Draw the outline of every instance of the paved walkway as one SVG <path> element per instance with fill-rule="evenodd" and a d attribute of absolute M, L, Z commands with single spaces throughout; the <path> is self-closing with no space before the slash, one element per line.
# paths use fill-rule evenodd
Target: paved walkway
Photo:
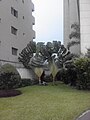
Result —
<path fill-rule="evenodd" d="M 78 118 L 76 119 L 78 120 L 90 120 L 90 110 L 89 110 L 85 112 Z"/>

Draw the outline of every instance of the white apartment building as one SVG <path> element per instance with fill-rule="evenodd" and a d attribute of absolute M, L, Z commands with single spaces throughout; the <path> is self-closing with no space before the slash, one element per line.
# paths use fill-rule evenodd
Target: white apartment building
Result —
<path fill-rule="evenodd" d="M 35 38 L 35 31 L 33 30 L 33 26 L 35 23 L 35 19 L 32 14 L 32 13 L 34 10 L 34 5 L 31 0 L 0 0 L 0 65 L 2 65 L 6 63 L 10 63 L 16 65 L 14 66 L 18 66 L 19 65 L 18 58 L 19 53 L 21 52 L 23 48 L 25 48 L 27 44 Z"/>
<path fill-rule="evenodd" d="M 69 41 L 70 41 L 69 39 L 69 35 L 71 32 L 71 25 L 74 23 L 80 23 L 80 34 L 81 38 L 80 41 L 80 45 L 76 45 L 72 47 L 71 46 L 71 50 L 70 48 L 71 52 L 79 54 L 81 53 L 85 54 L 87 52 L 87 48 L 90 48 L 90 0 L 64 0 L 64 44 L 66 47 Z"/>

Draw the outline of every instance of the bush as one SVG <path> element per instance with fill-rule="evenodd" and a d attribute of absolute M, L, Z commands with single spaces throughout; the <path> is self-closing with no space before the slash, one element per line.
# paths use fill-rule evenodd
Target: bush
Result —
<path fill-rule="evenodd" d="M 90 59 L 88 58 L 79 58 L 81 59 L 77 59 L 75 62 L 76 67 L 77 71 L 77 81 L 76 85 L 78 89 L 80 89 L 89 90 L 90 88 Z"/>
<path fill-rule="evenodd" d="M 67 69 L 63 69 L 59 70 L 59 71 L 56 76 L 56 80 L 59 81 L 61 81 L 65 83 L 66 84 L 70 83 L 69 82 L 68 74 Z"/>
<path fill-rule="evenodd" d="M 9 64 L 6 64 L 2 66 L 0 70 L 0 88 L 1 90 L 5 89 L 3 90 L 13 89 L 17 88 L 22 87 L 33 85 L 38 83 L 38 80 L 34 78 L 33 79 L 35 80 L 27 79 L 21 79 L 21 78 L 18 72 L 15 67 Z"/>
<path fill-rule="evenodd" d="M 43 82 L 52 82 L 53 81 L 53 77 L 52 74 L 50 73 L 50 71 L 43 71 L 42 75 L 40 76 L 40 79 L 42 84 Z M 49 73 L 47 74 L 47 72 L 49 72 Z M 50 74 L 49 74 L 50 73 Z"/>
<path fill-rule="evenodd" d="M 70 84 L 72 86 L 76 86 L 76 83 L 77 73 L 75 68 L 68 67 L 70 68 L 65 69 L 61 69 L 58 73 L 57 72 L 56 79 L 65 83 L 66 84 Z"/>
<path fill-rule="evenodd" d="M 16 68 L 9 64 L 6 64 L 2 66 L 0 70 L 0 89 L 11 89 L 18 88 L 19 87 L 21 83 L 20 84 L 21 80 L 20 77 L 16 69 Z"/>
<path fill-rule="evenodd" d="M 18 87 L 23 87 L 33 85 L 32 81 L 29 79 L 21 79 L 20 86 Z"/>
<path fill-rule="evenodd" d="M 52 82 L 53 81 L 53 77 L 52 74 L 48 75 L 45 74 L 44 79 L 43 81 L 48 82 Z"/>

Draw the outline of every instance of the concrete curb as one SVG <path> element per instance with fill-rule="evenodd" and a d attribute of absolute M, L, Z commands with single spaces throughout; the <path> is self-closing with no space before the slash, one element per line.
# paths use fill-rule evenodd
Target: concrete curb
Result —
<path fill-rule="evenodd" d="M 90 120 L 90 110 L 87 110 L 87 111 L 81 114 L 76 120 Z"/>

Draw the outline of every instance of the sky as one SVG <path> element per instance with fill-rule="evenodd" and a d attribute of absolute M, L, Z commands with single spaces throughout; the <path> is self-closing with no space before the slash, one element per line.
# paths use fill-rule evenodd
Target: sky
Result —
<path fill-rule="evenodd" d="M 33 4 L 34 2 L 35 12 L 34 10 L 33 15 L 35 18 L 35 25 L 33 26 L 33 30 L 34 29 L 36 33 L 36 37 L 34 41 L 39 42 L 51 42 L 55 40 L 60 41 L 63 43 L 63 0 L 32 0 Z"/>

